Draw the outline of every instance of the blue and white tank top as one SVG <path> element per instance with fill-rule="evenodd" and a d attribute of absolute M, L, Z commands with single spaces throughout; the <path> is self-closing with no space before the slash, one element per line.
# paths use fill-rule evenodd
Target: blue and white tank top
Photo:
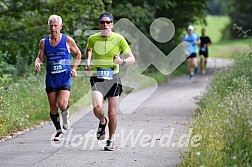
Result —
<path fill-rule="evenodd" d="M 46 69 L 46 86 L 48 86 L 54 88 L 59 88 L 59 87 L 71 85 L 71 79 L 70 60 L 70 54 L 66 45 L 66 37 L 68 37 L 64 34 L 62 34 L 62 36 L 61 40 L 58 45 L 54 46 L 51 46 L 49 41 L 49 37 L 48 35 L 45 39 L 45 45 L 44 49 L 46 57 L 47 62 Z"/>

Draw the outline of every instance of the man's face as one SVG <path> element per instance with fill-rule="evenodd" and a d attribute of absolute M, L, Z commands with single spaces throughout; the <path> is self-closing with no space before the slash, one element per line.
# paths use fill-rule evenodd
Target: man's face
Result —
<path fill-rule="evenodd" d="M 51 35 L 55 35 L 60 34 L 60 32 L 62 28 L 62 24 L 58 23 L 60 22 L 56 20 L 50 20 L 49 25 L 49 27 Z"/>
<path fill-rule="evenodd" d="M 186 30 L 189 32 L 187 33 L 191 35 L 192 33 L 193 35 L 193 30 L 191 29 Z"/>
<path fill-rule="evenodd" d="M 109 17 L 102 17 L 99 23 L 100 29 L 106 31 L 111 31 L 112 27 L 113 29 L 113 24 Z"/>
<path fill-rule="evenodd" d="M 205 35 L 205 30 L 200 31 L 202 32 L 202 35 Z"/>

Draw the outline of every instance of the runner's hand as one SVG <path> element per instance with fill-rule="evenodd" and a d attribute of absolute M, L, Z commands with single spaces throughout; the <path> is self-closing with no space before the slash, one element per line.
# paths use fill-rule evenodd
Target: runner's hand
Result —
<path fill-rule="evenodd" d="M 86 65 L 85 68 L 86 71 L 91 71 L 91 69 L 90 65 Z"/>
<path fill-rule="evenodd" d="M 115 64 L 122 64 L 123 61 L 118 54 L 114 54 L 114 60 L 113 60 Z"/>
<path fill-rule="evenodd" d="M 43 63 L 36 63 L 35 66 L 35 71 L 38 72 L 40 71 L 42 64 Z"/>
<path fill-rule="evenodd" d="M 77 77 L 77 71 L 75 69 L 71 69 L 71 76 L 73 77 Z"/>

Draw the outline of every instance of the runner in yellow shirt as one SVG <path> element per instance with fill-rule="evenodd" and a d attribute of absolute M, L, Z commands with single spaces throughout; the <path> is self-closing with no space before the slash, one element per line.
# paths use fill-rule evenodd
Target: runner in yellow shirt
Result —
<path fill-rule="evenodd" d="M 124 37 L 119 34 L 112 32 L 113 24 L 113 18 L 112 14 L 108 13 L 102 13 L 99 18 L 99 26 L 102 32 L 89 36 L 86 51 L 86 71 L 94 71 L 93 76 L 91 76 L 90 81 L 92 88 L 92 94 L 93 108 L 95 116 L 100 120 L 99 126 L 97 132 L 97 139 L 102 141 L 105 137 L 105 129 L 108 122 L 109 133 L 109 137 L 104 148 L 105 150 L 110 151 L 114 151 L 114 142 L 115 132 L 117 124 L 116 112 L 118 107 L 118 103 L 119 97 L 123 91 L 119 74 L 119 65 L 126 65 L 134 63 L 135 61 L 134 55 L 133 55 L 129 46 Z M 108 119 L 104 116 L 103 105 L 103 98 L 104 100 L 108 99 Z M 127 58 L 123 59 L 120 56 L 121 52 L 125 54 Z M 91 57 L 92 58 L 93 65 L 91 70 Z"/>

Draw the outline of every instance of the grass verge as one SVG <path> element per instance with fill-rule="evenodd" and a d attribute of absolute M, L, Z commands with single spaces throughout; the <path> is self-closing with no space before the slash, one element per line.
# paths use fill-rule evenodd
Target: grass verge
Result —
<path fill-rule="evenodd" d="M 199 108 L 191 126 L 193 129 L 193 133 L 202 135 L 202 139 L 200 142 L 198 147 L 189 146 L 182 155 L 183 157 L 183 162 L 177 166 L 179 167 L 211 166 L 252 166 L 252 120 L 252 74 L 251 69 L 252 57 L 252 53 L 236 57 L 234 66 L 217 73 L 199 103 Z"/>
<path fill-rule="evenodd" d="M 47 97 L 45 90 L 45 85 L 44 83 L 45 75 L 41 73 L 36 76 L 29 76 L 25 78 L 21 79 L 14 83 L 9 84 L 4 86 L 0 86 L 0 139 L 7 135 L 13 136 L 15 133 L 24 129 L 29 128 L 41 123 L 41 122 L 49 120 L 49 107 Z M 82 97 L 88 93 L 90 87 L 89 84 L 89 80 L 86 78 L 79 77 L 72 80 L 73 84 L 71 91 L 71 95 L 69 100 L 69 104 L 72 105 L 81 99 L 82 100 L 80 105 L 74 108 L 71 112 L 77 111 L 81 107 L 90 104 L 90 98 L 82 99 Z"/>

